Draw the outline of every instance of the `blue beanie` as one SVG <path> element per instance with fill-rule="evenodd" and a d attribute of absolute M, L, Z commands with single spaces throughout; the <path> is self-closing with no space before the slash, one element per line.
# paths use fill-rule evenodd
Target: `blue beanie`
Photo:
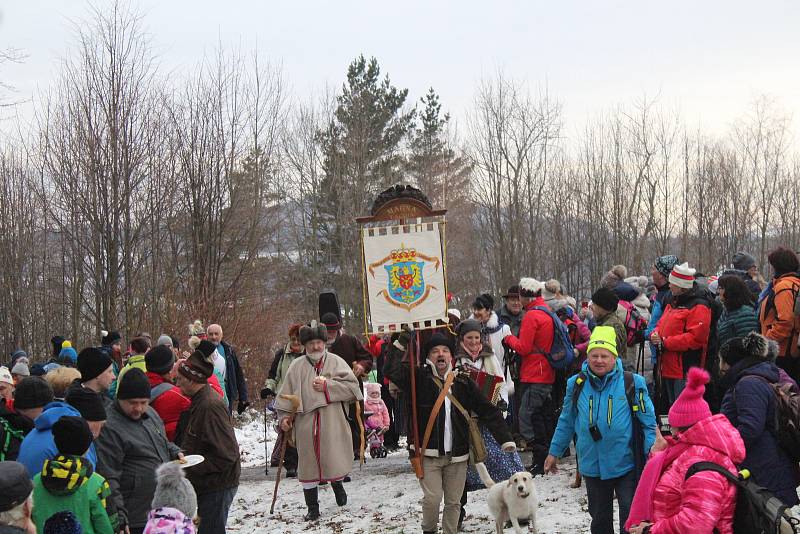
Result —
<path fill-rule="evenodd" d="M 59 353 L 58 360 L 65 363 L 70 363 L 73 365 L 77 364 L 78 355 L 75 349 L 71 347 L 64 347 Z"/>

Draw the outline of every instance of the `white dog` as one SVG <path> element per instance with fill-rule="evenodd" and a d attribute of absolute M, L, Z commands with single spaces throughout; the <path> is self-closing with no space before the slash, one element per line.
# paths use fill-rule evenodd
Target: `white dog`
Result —
<path fill-rule="evenodd" d="M 525 471 L 518 472 L 511 476 L 508 481 L 497 484 L 492 480 L 483 463 L 479 463 L 475 466 L 482 481 L 489 490 L 487 502 L 490 511 L 495 520 L 496 534 L 502 534 L 505 523 L 510 520 L 516 534 L 524 534 L 517 519 L 528 518 L 529 522 L 529 529 L 535 534 L 539 533 L 536 527 L 536 515 L 538 504 L 532 476 L 529 472 Z"/>

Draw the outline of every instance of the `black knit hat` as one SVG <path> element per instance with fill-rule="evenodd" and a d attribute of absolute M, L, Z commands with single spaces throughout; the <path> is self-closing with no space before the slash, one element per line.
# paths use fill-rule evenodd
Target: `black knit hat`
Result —
<path fill-rule="evenodd" d="M 216 350 L 217 350 L 217 346 L 213 342 L 206 340 L 202 340 L 197 347 L 196 351 L 197 350 L 204 354 L 207 357 L 211 357 Z"/>
<path fill-rule="evenodd" d="M 65 510 L 56 513 L 49 517 L 44 523 L 43 534 L 83 534 L 84 531 L 78 519 L 73 512 Z"/>
<path fill-rule="evenodd" d="M 65 401 L 77 410 L 86 421 L 104 421 L 108 418 L 103 404 L 103 400 L 100 394 L 90 389 L 75 385 L 67 390 Z"/>
<path fill-rule="evenodd" d="M 158 345 L 146 353 L 145 358 L 146 367 L 148 371 L 161 375 L 167 373 L 172 369 L 175 359 L 173 351 L 167 345 Z"/>
<path fill-rule="evenodd" d="M 100 333 L 104 333 L 101 338 L 101 344 L 107 346 L 113 345 L 116 342 L 121 340 L 121 336 L 119 332 L 115 331 L 111 331 L 107 332 L 103 331 Z"/>
<path fill-rule="evenodd" d="M 591 298 L 592 302 L 607 311 L 616 311 L 619 302 L 619 298 L 613 290 L 606 287 L 601 287 L 595 291 Z"/>
<path fill-rule="evenodd" d="M 86 347 L 78 354 L 77 367 L 81 374 L 81 382 L 86 382 L 97 377 L 109 368 L 113 363 L 112 359 L 103 351 L 94 347 Z"/>
<path fill-rule="evenodd" d="M 214 369 L 214 364 L 210 357 L 197 349 L 187 359 L 183 360 L 178 367 L 178 372 L 186 378 L 194 382 L 201 383 L 205 383 L 212 376 Z"/>
<path fill-rule="evenodd" d="M 445 346 L 449 349 L 451 354 L 454 354 L 454 346 L 453 341 L 451 337 L 441 333 L 435 332 L 426 343 L 424 348 L 425 350 L 425 356 L 427 357 L 430 352 L 434 347 L 439 346 Z"/>
<path fill-rule="evenodd" d="M 150 398 L 151 387 L 147 378 L 143 371 L 135 367 L 131 367 L 123 375 L 118 387 L 117 396 L 119 400 Z"/>
<path fill-rule="evenodd" d="M 0 461 L 0 512 L 5 512 L 17 507 L 24 502 L 31 494 L 33 490 L 32 480 L 25 466 L 20 463 L 13 461 Z"/>
<path fill-rule="evenodd" d="M 54 441 L 59 453 L 65 455 L 83 456 L 89 448 L 93 440 L 93 436 L 86 421 L 82 418 L 77 416 L 61 416 L 52 427 L 52 433 Z"/>
<path fill-rule="evenodd" d="M 54 393 L 52 388 L 47 381 L 38 376 L 29 376 L 21 380 L 17 385 L 14 391 L 14 405 L 16 409 L 30 409 L 43 407 L 54 400 Z"/>

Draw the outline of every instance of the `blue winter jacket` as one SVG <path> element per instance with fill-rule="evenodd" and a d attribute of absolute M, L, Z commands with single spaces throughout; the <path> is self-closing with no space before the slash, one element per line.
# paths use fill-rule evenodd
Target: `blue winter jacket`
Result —
<path fill-rule="evenodd" d="M 732 367 L 722 380 L 723 387 L 727 387 L 721 406 L 721 413 L 725 415 L 739 432 L 744 442 L 746 450 L 746 458 L 739 467 L 749 469 L 755 482 L 771 491 L 788 506 L 798 505 L 796 467 L 779 446 L 773 432 L 776 403 L 774 391 L 769 383 L 779 383 L 779 370 L 773 363 L 762 361 L 753 365 L 753 361 L 741 361 Z"/>
<path fill-rule="evenodd" d="M 615 368 L 603 377 L 597 377 L 589 370 L 588 362 L 584 362 L 582 372 L 588 377 L 577 400 L 577 410 L 574 409 L 572 399 L 578 374 L 568 380 L 563 406 L 550 447 L 550 454 L 559 457 L 563 455 L 574 435 L 577 436 L 576 446 L 579 470 L 582 475 L 606 480 L 624 476 L 635 467 L 633 451 L 631 447 L 632 433 L 631 409 L 626 399 L 622 361 L 617 359 Z M 639 401 L 639 408 L 636 414 L 644 430 L 645 453 L 650 449 L 655 441 L 656 420 L 653 405 L 647 391 L 645 380 L 642 376 L 634 373 L 635 396 Z M 594 441 L 588 428 L 596 423 L 602 438 L 598 441 Z"/>
<path fill-rule="evenodd" d="M 80 417 L 80 413 L 73 407 L 63 402 L 55 401 L 46 405 L 41 415 L 34 421 L 35 427 L 22 441 L 17 461 L 21 463 L 26 467 L 31 478 L 41 472 L 45 460 L 54 458 L 58 453 L 52 433 L 52 426 L 63 416 L 76 416 Z M 94 443 L 93 442 L 84 457 L 89 460 L 93 467 L 96 465 L 97 457 Z"/>
<path fill-rule="evenodd" d="M 645 331 L 645 337 L 649 340 L 651 334 L 655 329 L 666 307 L 665 302 L 671 298 L 671 292 L 668 285 L 667 285 L 659 289 L 653 302 L 651 309 L 651 316 Z M 650 345 L 651 357 L 651 361 L 654 366 L 656 365 L 657 357 L 657 353 L 654 347 L 648 343 Z"/>

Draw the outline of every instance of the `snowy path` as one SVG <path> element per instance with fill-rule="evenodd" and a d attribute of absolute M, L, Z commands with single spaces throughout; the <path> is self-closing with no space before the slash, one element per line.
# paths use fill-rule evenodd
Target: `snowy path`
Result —
<path fill-rule="evenodd" d="M 345 484 L 349 499 L 348 506 L 337 508 L 329 485 L 320 487 L 320 503 L 322 519 L 308 524 L 302 518 L 306 511 L 301 488 L 296 479 L 282 480 L 274 515 L 268 515 L 274 485 L 275 469 L 270 469 L 270 476 L 265 476 L 263 467 L 264 451 L 263 430 L 260 420 L 255 420 L 236 430 L 243 456 L 243 470 L 239 490 L 232 506 L 227 530 L 231 532 L 280 534 L 287 533 L 420 533 L 420 501 L 422 494 L 416 479 L 410 469 L 406 452 L 397 452 L 384 459 L 368 459 L 361 470 L 355 462 L 352 474 L 352 482 Z M 568 459 L 562 463 L 559 475 L 536 478 L 536 488 L 539 500 L 538 527 L 541 534 L 589 533 L 589 522 L 584 488 L 572 489 L 568 487 L 575 471 L 574 460 Z M 470 493 L 463 531 L 469 533 L 494 533 L 494 525 L 484 501 L 485 490 Z"/>

